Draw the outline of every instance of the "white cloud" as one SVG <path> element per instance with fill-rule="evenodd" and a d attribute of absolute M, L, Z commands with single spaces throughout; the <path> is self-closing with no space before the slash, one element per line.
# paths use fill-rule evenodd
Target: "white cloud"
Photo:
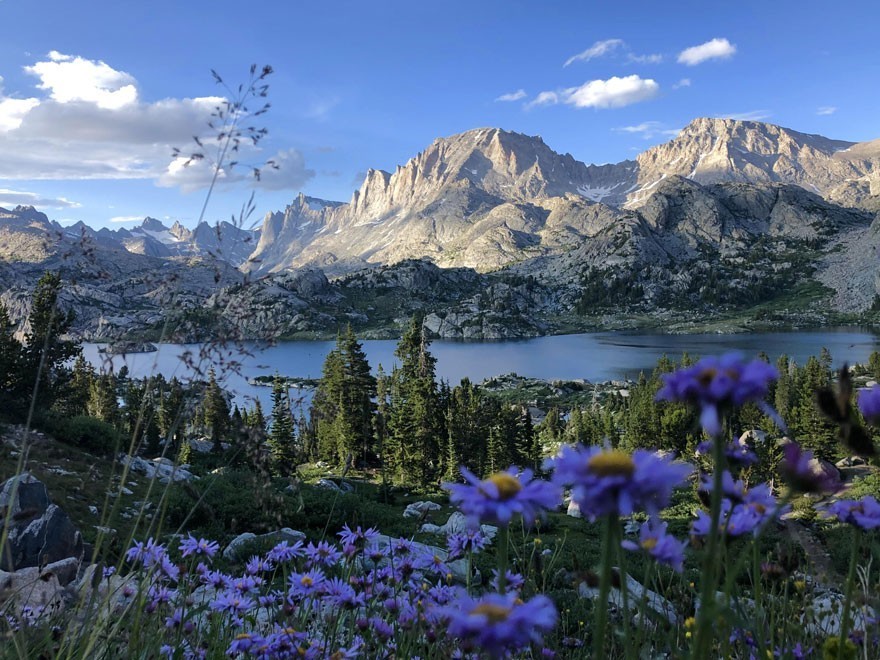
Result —
<path fill-rule="evenodd" d="M 722 118 L 745 121 L 761 121 L 772 117 L 772 113 L 767 110 L 754 110 L 746 112 L 740 113 L 721 114 Z"/>
<path fill-rule="evenodd" d="M 38 76 L 41 80 L 37 88 L 49 91 L 51 100 L 61 103 L 85 102 L 94 104 L 101 108 L 115 110 L 137 102 L 138 94 L 133 77 L 126 73 L 114 69 L 102 61 L 92 61 L 51 51 L 48 56 L 50 59 L 25 68 L 25 72 Z"/>
<path fill-rule="evenodd" d="M 837 111 L 837 107 L 833 106 L 822 106 L 817 109 L 817 115 L 827 116 L 833 114 Z"/>
<path fill-rule="evenodd" d="M 625 42 L 620 39 L 609 39 L 595 42 L 591 47 L 567 59 L 562 67 L 566 67 L 577 61 L 588 61 L 593 58 L 603 56 L 613 51 L 619 47 L 624 46 Z"/>
<path fill-rule="evenodd" d="M 690 66 L 694 66 L 711 59 L 723 59 L 731 57 L 736 51 L 736 46 L 732 44 L 725 38 L 716 38 L 699 45 L 687 48 L 679 53 L 677 60 L 680 63 Z"/>
<path fill-rule="evenodd" d="M 534 100 L 527 104 L 527 109 L 535 106 L 552 105 L 559 103 L 559 95 L 557 92 L 549 91 L 545 91 L 538 94 L 538 95 Z"/>
<path fill-rule="evenodd" d="M 297 190 L 315 176 L 315 171 L 307 168 L 302 153 L 295 149 L 277 152 L 270 160 L 277 164 L 277 169 L 257 162 L 254 166 L 260 168 L 260 177 L 258 181 L 253 175 L 253 170 L 243 166 L 232 171 L 223 169 L 218 172 L 218 183 L 229 184 L 251 180 L 255 187 L 267 190 Z M 171 161 L 165 170 L 157 180 L 157 185 L 164 187 L 179 187 L 185 192 L 191 192 L 205 188 L 210 184 L 214 174 L 214 166 L 206 160 L 198 160 L 187 164 L 187 158 L 179 157 Z"/>
<path fill-rule="evenodd" d="M 520 89 L 514 92 L 507 93 L 497 97 L 495 100 L 497 102 L 512 102 L 520 100 L 526 97 L 527 95 L 524 89 Z"/>
<path fill-rule="evenodd" d="M 672 86 L 673 89 L 678 89 L 686 87 L 690 87 L 692 83 L 691 79 L 687 78 L 683 78 Z"/>
<path fill-rule="evenodd" d="M 294 148 L 276 153 L 270 160 L 274 162 L 278 169 L 267 166 L 260 167 L 261 172 L 258 186 L 263 189 L 270 190 L 297 190 L 315 176 L 315 171 L 307 168 L 303 154 Z"/>
<path fill-rule="evenodd" d="M 81 206 L 80 204 L 62 197 L 55 198 L 42 196 L 37 193 L 0 188 L 0 206 L 33 206 L 37 208 L 49 208 L 62 209 L 77 208 Z"/>
<path fill-rule="evenodd" d="M 172 148 L 179 147 L 186 151 L 195 146 L 191 140 L 194 135 L 203 136 L 208 147 L 207 125 L 213 110 L 224 103 L 223 97 L 169 98 L 150 103 L 139 99 L 136 82 L 130 74 L 116 70 L 106 63 L 63 54 L 53 51 L 44 60 L 24 69 L 39 78 L 38 88 L 44 92 L 41 98 L 22 99 L 7 97 L 0 86 L 0 179 L 25 180 L 154 179 L 161 185 L 181 185 L 189 191 L 205 185 L 211 178 L 198 168 L 188 168 L 184 173 L 179 163 L 171 162 Z M 263 161 L 266 157 L 248 143 L 242 143 L 241 160 Z M 290 164 L 290 152 L 280 156 Z M 303 164 L 298 170 L 301 178 L 306 170 Z M 227 177 L 227 181 L 247 178 L 243 175 L 237 178 Z M 294 163 L 290 171 L 298 171 Z"/>
<path fill-rule="evenodd" d="M 563 103 L 579 108 L 613 108 L 622 107 L 650 99 L 659 94 L 660 85 L 652 79 L 643 79 L 636 75 L 621 77 L 613 77 L 607 80 L 593 80 L 582 85 L 555 92 L 551 91 L 542 92 L 529 106 Z"/>
<path fill-rule="evenodd" d="M 140 222 L 144 220 L 144 216 L 116 216 L 109 218 L 109 222 L 114 223 L 133 223 Z"/>
<path fill-rule="evenodd" d="M 676 128 L 670 129 L 664 128 L 664 124 L 658 121 L 647 121 L 636 125 L 624 126 L 612 129 L 612 131 L 638 135 L 645 139 L 652 139 L 659 136 L 673 138 L 680 134 L 681 128 Z"/>

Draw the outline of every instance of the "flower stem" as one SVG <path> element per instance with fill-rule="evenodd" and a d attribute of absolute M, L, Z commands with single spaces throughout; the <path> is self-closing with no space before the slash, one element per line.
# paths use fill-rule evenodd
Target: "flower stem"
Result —
<path fill-rule="evenodd" d="M 608 609 L 608 597 L 610 592 L 612 573 L 612 559 L 614 552 L 614 541 L 615 535 L 613 531 L 616 516 L 612 514 L 605 518 L 603 529 L 603 544 L 601 556 L 600 590 L 598 601 L 598 609 L 595 620 L 594 639 L 594 659 L 599 660 L 605 660 L 605 643 Z"/>
<path fill-rule="evenodd" d="M 842 660 L 844 655 L 845 644 L 848 638 L 852 600 L 858 557 L 861 544 L 861 530 L 857 527 L 853 527 L 852 551 L 846 580 L 844 607 L 841 620 L 840 637 L 837 656 L 838 660 Z"/>
<path fill-rule="evenodd" d="M 506 524 L 499 528 L 499 544 L 497 560 L 498 564 L 498 592 L 503 595 L 506 591 L 506 575 L 508 562 L 509 542 L 509 528 Z"/>
<path fill-rule="evenodd" d="M 704 658 L 709 656 L 708 649 L 712 633 L 712 623 L 714 616 L 715 595 L 717 588 L 716 559 L 720 531 L 719 527 L 723 489 L 724 451 L 722 436 L 718 436 L 713 439 L 713 459 L 714 467 L 710 509 L 711 523 L 707 549 L 703 559 L 702 580 L 702 590 L 700 604 L 700 609 L 697 615 L 697 625 L 696 638 L 692 654 L 694 658 Z"/>

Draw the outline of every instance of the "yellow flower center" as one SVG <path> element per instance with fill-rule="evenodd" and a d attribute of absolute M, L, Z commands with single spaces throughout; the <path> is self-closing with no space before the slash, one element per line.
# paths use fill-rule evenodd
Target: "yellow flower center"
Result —
<path fill-rule="evenodd" d="M 522 490 L 522 485 L 518 479 L 514 476 L 504 472 L 500 472 L 489 476 L 487 480 L 496 486 L 498 493 L 500 499 L 505 500 L 511 499 Z"/>
<path fill-rule="evenodd" d="M 237 635 L 235 639 L 238 640 L 250 639 L 251 638 L 251 634 L 247 633 L 241 633 Z"/>
<path fill-rule="evenodd" d="M 306 575 L 301 578 L 301 585 L 305 587 L 309 587 L 313 585 L 313 581 L 314 582 L 312 578 Z"/>
<path fill-rule="evenodd" d="M 641 542 L 641 547 L 644 549 L 649 551 L 656 547 L 657 543 L 658 542 L 656 538 L 647 538 Z"/>
<path fill-rule="evenodd" d="M 589 459 L 587 466 L 589 471 L 598 476 L 605 477 L 620 476 L 629 477 L 633 475 L 635 471 L 635 465 L 631 457 L 625 452 L 618 450 L 608 450 L 595 455 Z"/>
<path fill-rule="evenodd" d="M 513 610 L 502 606 L 485 603 L 477 606 L 470 612 L 473 615 L 481 615 L 486 616 L 490 623 L 496 624 L 505 621 Z"/>

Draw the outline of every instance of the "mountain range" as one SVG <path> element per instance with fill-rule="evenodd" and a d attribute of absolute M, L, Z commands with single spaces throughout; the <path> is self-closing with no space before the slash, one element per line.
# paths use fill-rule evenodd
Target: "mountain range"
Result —
<path fill-rule="evenodd" d="M 446 277 L 435 266 L 474 272 L 461 280 L 461 295 L 440 302 L 426 295 L 415 311 L 427 312 L 429 329 L 443 336 L 492 336 L 504 322 L 504 301 L 484 299 L 502 285 L 508 304 L 516 297 L 516 333 L 535 334 L 571 326 L 572 320 L 604 309 L 652 311 L 698 309 L 711 315 L 790 295 L 787 305 L 820 299 L 838 311 L 861 312 L 873 306 L 878 290 L 876 211 L 880 210 L 880 141 L 856 143 L 807 134 L 761 122 L 698 118 L 673 139 L 617 164 L 587 165 L 551 149 L 541 138 L 486 127 L 439 139 L 393 172 L 370 170 L 348 204 L 300 195 L 282 211 L 267 213 L 259 230 L 248 231 L 227 223 L 188 230 L 178 223 L 168 227 L 151 217 L 133 229 L 94 231 L 81 224 L 61 228 L 28 208 L 0 212 L 0 260 L 13 261 L 32 251 L 31 262 L 42 263 L 49 255 L 26 236 L 54 234 L 61 242 L 86 239 L 100 250 L 131 253 L 167 264 L 224 264 L 223 277 L 233 288 L 212 293 L 202 303 L 253 328 L 256 317 L 288 334 L 354 318 L 369 324 L 376 311 L 351 294 L 352 283 L 382 280 L 400 263 L 401 272 L 421 271 L 418 280 Z M 310 282 L 307 294 L 284 287 L 293 280 Z M 326 282 L 315 288 L 317 268 Z M 265 311 L 248 317 L 246 308 Z"/>

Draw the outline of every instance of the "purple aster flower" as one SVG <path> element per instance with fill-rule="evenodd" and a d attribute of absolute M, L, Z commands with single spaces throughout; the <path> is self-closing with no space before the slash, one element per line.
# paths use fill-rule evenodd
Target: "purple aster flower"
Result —
<path fill-rule="evenodd" d="M 218 590 L 230 589 L 233 585 L 233 581 L 231 577 L 219 571 L 209 571 L 202 576 L 201 581 L 206 584 L 209 585 Z"/>
<path fill-rule="evenodd" d="M 465 596 L 447 609 L 450 618 L 448 633 L 495 658 L 505 657 L 509 653 L 515 653 L 534 643 L 540 644 L 544 633 L 552 631 L 557 622 L 557 612 L 551 600 L 542 594 L 524 603 L 514 594 L 489 594 L 477 601 Z"/>
<path fill-rule="evenodd" d="M 647 450 L 637 450 L 631 455 L 619 450 L 579 445 L 563 447 L 558 456 L 546 464 L 554 470 L 553 480 L 558 484 L 571 486 L 571 498 L 579 505 L 581 512 L 591 520 L 607 515 L 628 515 L 640 509 L 653 514 L 668 505 L 673 489 L 682 484 L 692 470 L 689 465 L 678 463 Z"/>
<path fill-rule="evenodd" d="M 245 569 L 247 574 L 254 576 L 260 573 L 271 571 L 274 567 L 271 561 L 257 556 L 252 556 L 247 563 Z"/>
<path fill-rule="evenodd" d="M 525 580 L 523 576 L 510 570 L 505 570 L 505 582 L 507 590 L 516 592 L 520 592 L 525 584 Z M 492 569 L 492 579 L 489 583 L 490 587 L 497 591 L 499 588 L 499 571 L 496 569 Z"/>
<path fill-rule="evenodd" d="M 469 553 L 477 553 L 483 550 L 488 545 L 488 541 L 480 530 L 473 529 L 460 533 L 454 533 L 447 537 L 447 545 L 449 552 L 449 559 L 455 559 L 464 556 Z"/>
<path fill-rule="evenodd" d="M 141 563 L 148 568 L 160 562 L 165 555 L 165 547 L 155 541 L 151 536 L 146 542 L 134 542 L 133 547 L 126 552 L 126 560 L 132 563 Z"/>
<path fill-rule="evenodd" d="M 259 591 L 259 587 L 263 584 L 264 580 L 259 577 L 248 575 L 232 580 L 232 589 L 237 592 L 242 594 L 249 593 L 255 593 Z"/>
<path fill-rule="evenodd" d="M 298 600 L 321 594 L 323 585 L 327 578 L 320 569 L 312 569 L 304 573 L 294 573 L 289 576 L 288 581 L 289 585 L 288 596 L 296 600 Z"/>
<path fill-rule="evenodd" d="M 292 545 L 285 540 L 279 543 L 267 553 L 266 560 L 275 564 L 281 564 L 289 562 L 296 558 L 300 557 L 304 554 L 302 541 L 297 541 Z"/>
<path fill-rule="evenodd" d="M 245 654 L 249 653 L 251 649 L 260 648 L 266 645 L 266 639 L 260 636 L 252 633 L 240 633 L 231 643 L 226 652 L 230 656 L 235 656 L 239 654 Z"/>
<path fill-rule="evenodd" d="M 149 606 L 154 610 L 160 605 L 169 604 L 176 598 L 177 594 L 176 590 L 171 590 L 164 586 L 155 585 L 149 589 L 148 594 L 150 601 Z"/>
<path fill-rule="evenodd" d="M 343 544 L 353 546 L 360 549 L 366 547 L 367 544 L 376 540 L 380 535 L 379 531 L 374 528 L 370 528 L 364 531 L 361 526 L 357 526 L 355 530 L 350 529 L 349 525 L 346 523 L 338 534 Z"/>
<path fill-rule="evenodd" d="M 620 544 L 625 548 L 632 551 L 645 551 L 659 563 L 668 565 L 680 573 L 683 569 L 684 551 L 686 543 L 678 540 L 673 536 L 666 533 L 667 523 L 654 520 L 643 523 L 640 529 L 638 542 L 625 540 Z"/>
<path fill-rule="evenodd" d="M 797 442 L 789 442 L 783 447 L 784 457 L 780 467 L 782 473 L 796 493 L 831 493 L 839 491 L 843 486 L 838 473 L 823 469 L 822 464 L 815 459 L 811 451 L 803 451 Z"/>
<path fill-rule="evenodd" d="M 451 572 L 446 563 L 446 559 L 440 556 L 436 553 L 424 552 L 417 559 L 415 563 L 415 567 L 420 570 L 425 570 L 430 571 L 441 576 L 446 576 Z"/>
<path fill-rule="evenodd" d="M 179 548 L 183 557 L 187 557 L 193 555 L 204 556 L 211 560 L 219 550 L 219 544 L 215 541 L 210 541 L 203 538 L 197 539 L 192 536 L 192 534 L 188 534 L 187 538 L 183 539 L 180 544 Z"/>
<path fill-rule="evenodd" d="M 459 468 L 467 484 L 445 483 L 444 488 L 450 492 L 450 501 L 458 506 L 467 517 L 470 523 L 475 526 L 482 522 L 491 522 L 505 526 L 509 524 L 514 515 L 521 515 L 526 523 L 531 524 L 548 509 L 552 509 L 559 505 L 561 498 L 560 489 L 552 483 L 533 478 L 533 471 L 528 469 L 520 473 L 517 468 L 511 467 L 507 471 L 494 474 L 481 481 L 465 467 Z"/>
<path fill-rule="evenodd" d="M 767 407 L 762 401 L 767 395 L 769 383 L 778 378 L 777 369 L 758 359 L 746 364 L 739 353 L 729 353 L 720 357 L 705 357 L 692 366 L 680 369 L 670 374 L 662 374 L 664 384 L 656 396 L 657 400 L 686 402 L 698 405 L 701 410 L 701 423 L 705 431 L 714 437 L 721 434 L 720 412 L 718 408 L 726 406 L 740 406 L 748 402 L 754 402 L 760 406 Z"/>
<path fill-rule="evenodd" d="M 183 620 L 183 608 L 175 608 L 172 614 L 165 619 L 165 624 L 166 628 L 176 628 L 180 626 Z"/>
<path fill-rule="evenodd" d="M 860 500 L 839 500 L 829 505 L 826 509 L 826 517 L 836 518 L 841 522 L 856 526 L 866 530 L 872 530 L 880 527 L 880 503 L 872 496 L 866 496 Z"/>
<path fill-rule="evenodd" d="M 342 553 L 332 545 L 325 541 L 321 541 L 316 545 L 310 542 L 305 549 L 305 553 L 311 566 L 317 565 L 327 567 L 331 567 L 337 564 L 342 557 Z"/>
<path fill-rule="evenodd" d="M 210 602 L 209 606 L 211 610 L 226 613 L 237 616 L 243 615 L 254 607 L 254 601 L 247 596 L 230 591 L 226 591 L 218 595 L 216 599 Z"/>
<path fill-rule="evenodd" d="M 736 537 L 759 532 L 768 521 L 785 513 L 791 508 L 787 506 L 779 507 L 768 486 L 762 483 L 742 493 L 741 500 L 732 502 L 729 498 L 722 499 L 721 506 L 720 528 L 727 536 Z M 711 530 L 711 518 L 705 511 L 699 511 L 691 529 L 691 535 L 695 537 L 703 537 L 709 534 Z"/>
<path fill-rule="evenodd" d="M 869 423 L 876 424 L 880 421 L 880 385 L 876 385 L 869 388 L 860 390 L 858 396 L 858 407 L 862 414 Z"/>
<path fill-rule="evenodd" d="M 332 578 L 324 583 L 323 589 L 325 602 L 330 602 L 333 606 L 348 609 L 354 609 L 365 604 L 365 598 L 363 594 L 358 594 L 351 585 L 339 578 Z"/>
<path fill-rule="evenodd" d="M 116 567 L 112 566 L 108 566 L 103 568 L 102 573 L 103 578 L 108 579 L 116 573 Z"/>

